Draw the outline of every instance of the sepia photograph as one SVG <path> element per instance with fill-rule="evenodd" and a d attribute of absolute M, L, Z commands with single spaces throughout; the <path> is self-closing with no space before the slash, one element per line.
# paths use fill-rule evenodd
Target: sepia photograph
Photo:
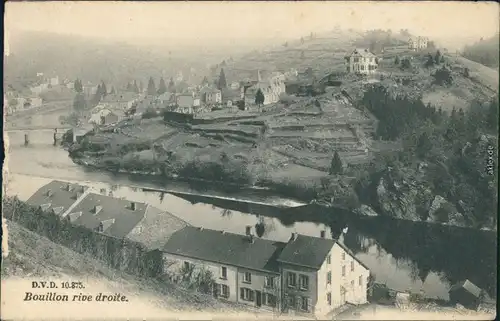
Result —
<path fill-rule="evenodd" d="M 7 1 L 4 8 L 2 222 L 1 300 L 0 319 L 7 320 L 495 320 L 497 311 L 498 163 L 500 8 L 498 2 L 389 1 Z"/>

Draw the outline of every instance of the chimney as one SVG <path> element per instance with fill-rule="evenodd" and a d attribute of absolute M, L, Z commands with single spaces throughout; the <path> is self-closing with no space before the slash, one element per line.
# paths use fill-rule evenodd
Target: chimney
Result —
<path fill-rule="evenodd" d="M 102 209 L 102 206 L 96 205 L 95 205 L 93 210 L 94 214 L 98 214 Z"/>
<path fill-rule="evenodd" d="M 130 205 L 130 209 L 133 211 L 137 210 L 136 209 L 136 203 L 135 202 L 131 202 Z"/>
<path fill-rule="evenodd" d="M 71 185 L 69 182 L 66 187 L 67 192 L 68 191 L 71 191 L 72 190 Z"/>
<path fill-rule="evenodd" d="M 247 225 L 249 226 L 246 226 L 246 233 L 244 234 L 248 235 L 246 236 L 251 235 L 251 226 Z"/>
<path fill-rule="evenodd" d="M 320 237 L 322 238 L 325 238 L 325 232 L 323 229 L 320 233 Z"/>
<path fill-rule="evenodd" d="M 203 227 L 199 227 L 197 228 L 201 231 L 203 231 Z"/>
<path fill-rule="evenodd" d="M 292 232 L 290 240 L 292 242 L 296 240 L 297 238 L 297 233 L 293 232 Z"/>

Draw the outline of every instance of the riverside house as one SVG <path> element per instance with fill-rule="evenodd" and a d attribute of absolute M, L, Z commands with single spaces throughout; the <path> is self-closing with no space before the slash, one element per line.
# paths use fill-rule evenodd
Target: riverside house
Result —
<path fill-rule="evenodd" d="M 188 226 L 174 233 L 163 247 L 164 273 L 175 281 L 194 271 L 210 271 L 215 281 L 214 295 L 224 300 L 246 304 L 260 308 L 307 316 L 313 315 L 317 317 L 324 316 L 334 309 L 347 303 L 360 304 L 367 302 L 367 284 L 370 270 L 346 248 L 334 240 L 325 238 L 324 232 L 318 238 L 293 233 L 288 242 L 278 242 L 255 237 L 248 226 L 245 235 Z"/>

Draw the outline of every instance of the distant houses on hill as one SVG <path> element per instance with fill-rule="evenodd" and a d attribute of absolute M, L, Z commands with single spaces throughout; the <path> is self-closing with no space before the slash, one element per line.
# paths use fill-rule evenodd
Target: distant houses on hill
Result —
<path fill-rule="evenodd" d="M 355 48 L 350 54 L 345 57 L 346 65 L 346 69 L 347 73 L 362 74 L 366 75 L 375 73 L 378 68 L 378 59 L 376 55 L 375 55 L 367 49 L 359 48 Z"/>
<path fill-rule="evenodd" d="M 419 36 L 417 37 L 410 37 L 408 41 L 408 48 L 412 50 L 417 51 L 425 49 L 428 47 L 429 40 L 427 37 L 423 37 Z"/>

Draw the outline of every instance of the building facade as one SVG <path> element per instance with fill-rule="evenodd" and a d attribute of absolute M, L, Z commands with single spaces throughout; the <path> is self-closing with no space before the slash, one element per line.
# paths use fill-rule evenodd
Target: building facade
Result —
<path fill-rule="evenodd" d="M 426 49 L 428 46 L 428 38 L 418 36 L 420 37 L 415 37 L 409 38 L 408 43 L 408 48 L 415 51 Z"/>
<path fill-rule="evenodd" d="M 164 272 L 172 281 L 178 281 L 194 271 L 210 271 L 216 285 L 213 290 L 214 296 L 231 301 L 292 314 L 322 316 L 347 303 L 362 304 L 367 302 L 367 287 L 369 275 L 369 269 L 346 248 L 335 240 L 324 238 L 324 232 L 320 238 L 294 234 L 287 243 L 255 238 L 247 227 L 246 235 L 241 235 L 189 226 L 174 233 L 163 248 Z"/>
<path fill-rule="evenodd" d="M 351 54 L 345 57 L 346 63 L 346 69 L 348 73 L 361 74 L 367 75 L 372 74 L 376 72 L 378 68 L 378 58 L 372 53 L 367 49 L 354 49 Z"/>

